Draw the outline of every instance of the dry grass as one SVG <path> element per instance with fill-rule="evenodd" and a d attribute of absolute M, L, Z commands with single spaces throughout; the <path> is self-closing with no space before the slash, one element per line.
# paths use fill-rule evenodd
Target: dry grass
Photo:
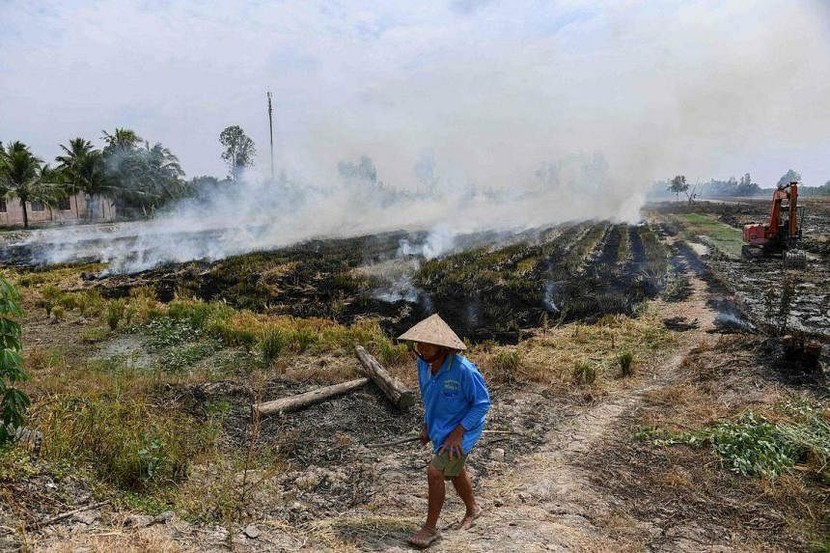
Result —
<path fill-rule="evenodd" d="M 572 389 L 574 385 L 574 371 L 580 372 L 580 368 L 589 367 L 596 372 L 596 379 L 589 383 L 579 377 L 577 384 L 599 386 L 611 386 L 620 373 L 619 360 L 621 354 L 632 353 L 632 363 L 645 370 L 674 344 L 674 338 L 663 326 L 656 312 L 647 310 L 636 319 L 621 315 L 607 315 L 594 325 L 575 323 L 545 331 L 539 331 L 529 339 L 520 343 L 517 347 L 503 347 L 485 344 L 472 349 L 469 356 L 478 363 L 489 382 L 506 383 L 521 381 L 538 383 L 554 389 Z"/>
<path fill-rule="evenodd" d="M 80 551 L 95 553 L 143 553 L 147 552 L 162 553 L 181 553 L 198 551 L 198 549 L 185 547 L 174 539 L 170 531 L 163 527 L 156 526 L 131 531 L 118 529 L 109 529 L 72 536 L 67 536 L 65 541 L 55 542 L 53 538 L 48 542 L 41 545 L 36 542 L 32 545 L 32 550 L 36 552 L 73 553 Z"/>

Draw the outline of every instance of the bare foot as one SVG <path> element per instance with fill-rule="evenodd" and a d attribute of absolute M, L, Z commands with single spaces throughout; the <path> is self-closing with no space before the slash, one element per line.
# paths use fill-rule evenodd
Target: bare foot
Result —
<path fill-rule="evenodd" d="M 409 537 L 407 541 L 412 545 L 419 548 L 426 548 L 441 537 L 441 533 L 435 528 L 422 527 L 422 528 Z"/>
<path fill-rule="evenodd" d="M 456 530 L 468 530 L 474 525 L 474 521 L 482 514 L 482 508 L 478 505 L 476 505 L 472 512 L 467 512 L 461 522 L 456 526 Z"/>

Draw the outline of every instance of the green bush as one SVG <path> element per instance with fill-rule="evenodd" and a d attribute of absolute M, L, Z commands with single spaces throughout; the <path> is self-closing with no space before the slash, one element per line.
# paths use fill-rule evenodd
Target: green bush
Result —
<path fill-rule="evenodd" d="M 21 354 L 21 326 L 15 319 L 23 314 L 20 304 L 20 297 L 15 288 L 0 276 L 0 445 L 6 444 L 13 440 L 16 429 L 23 425 L 25 412 L 30 403 L 29 397 L 13 384 L 27 380 L 28 376 L 24 370 L 23 361 Z"/>

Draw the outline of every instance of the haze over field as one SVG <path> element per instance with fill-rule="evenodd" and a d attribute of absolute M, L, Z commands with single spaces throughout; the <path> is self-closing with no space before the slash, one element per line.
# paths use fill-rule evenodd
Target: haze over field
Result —
<path fill-rule="evenodd" d="M 188 175 L 227 173 L 220 159 L 219 130 L 239 123 L 257 142 L 259 159 L 244 188 L 211 200 L 176 214 L 176 227 L 191 230 L 261 223 L 269 227 L 240 244 L 241 249 L 272 246 L 315 235 L 374 231 L 405 226 L 462 231 L 530 226 L 584 217 L 635 218 L 645 190 L 653 181 L 684 173 L 689 181 L 751 172 L 756 182 L 769 187 L 791 166 L 801 173 L 806 184 L 820 185 L 830 178 L 830 7 L 823 1 L 617 1 L 509 2 L 475 0 L 423 3 L 386 2 L 174 3 L 125 2 L 109 3 L 17 2 L 5 2 L 0 27 L 0 141 L 22 140 L 46 160 L 58 154 L 58 145 L 77 135 L 97 139 L 103 129 L 126 127 L 172 148 Z M 276 172 L 286 174 L 289 190 L 260 182 L 269 171 L 265 90 L 276 95 Z M 344 182 L 337 170 L 339 161 L 355 162 L 365 154 L 375 163 L 384 193 L 362 181 Z"/>

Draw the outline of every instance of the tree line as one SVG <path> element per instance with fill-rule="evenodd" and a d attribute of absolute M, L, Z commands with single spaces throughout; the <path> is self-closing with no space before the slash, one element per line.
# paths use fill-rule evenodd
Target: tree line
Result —
<path fill-rule="evenodd" d="M 712 179 L 708 182 L 692 185 L 687 182 L 685 175 L 678 175 L 663 182 L 656 183 L 652 190 L 652 194 L 659 195 L 660 190 L 673 194 L 679 199 L 680 194 L 684 194 L 690 203 L 701 196 L 712 197 L 746 197 L 766 194 L 757 183 L 753 182 L 748 172 L 739 180 L 732 176 L 727 180 L 720 180 Z M 799 193 L 805 195 L 830 195 L 830 180 L 822 186 L 814 187 L 800 186 Z M 779 178 L 776 186 L 782 186 L 791 182 L 801 182 L 801 175 L 792 169 L 790 169 Z"/>
<path fill-rule="evenodd" d="M 29 226 L 28 204 L 37 203 L 51 209 L 65 206 L 79 216 L 81 210 L 77 204 L 77 195 L 83 191 L 87 199 L 86 213 L 89 218 L 93 216 L 92 210 L 97 199 L 106 198 L 117 210 L 120 216 L 129 218 L 148 217 L 170 203 L 196 194 L 201 184 L 207 181 L 213 184 L 224 182 L 212 177 L 197 177 L 187 181 L 177 156 L 159 142 L 152 145 L 131 129 L 117 128 L 111 133 L 103 131 L 104 148 L 98 149 L 89 140 L 78 137 L 60 145 L 61 151 L 52 166 L 35 155 L 25 143 L 16 140 L 5 145 L 0 141 L 0 199 L 18 199 L 22 205 L 24 228 Z M 224 129 L 219 137 L 224 150 L 221 157 L 229 165 L 229 175 L 224 181 L 231 182 L 238 179 L 243 169 L 252 165 L 256 146 L 240 127 L 234 125 Z M 72 198 L 75 205 L 65 205 Z"/>

